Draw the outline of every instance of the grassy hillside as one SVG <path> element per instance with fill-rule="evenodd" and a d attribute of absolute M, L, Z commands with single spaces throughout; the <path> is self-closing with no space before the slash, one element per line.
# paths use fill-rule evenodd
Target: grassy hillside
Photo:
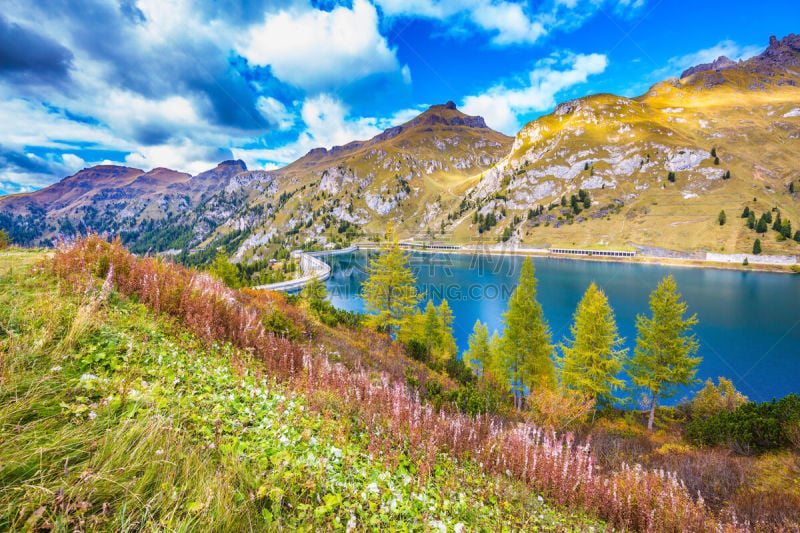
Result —
<path fill-rule="evenodd" d="M 262 530 L 285 529 L 427 530 L 439 528 L 477 530 L 566 530 L 603 529 L 600 523 L 553 508 L 519 482 L 486 473 L 475 463 L 435 452 L 425 473 L 404 446 L 382 450 L 356 415 L 336 408 L 336 400 L 311 391 L 301 392 L 266 372 L 252 355 L 227 343 L 201 340 L 167 317 L 156 316 L 144 306 L 109 288 L 77 292 L 40 266 L 44 253 L 11 251 L 0 254 L 0 354 L 2 361 L 0 389 L 0 530 Z"/>
<path fill-rule="evenodd" d="M 497 239 L 514 218 L 540 206 L 546 211 L 513 228 L 512 240 L 541 245 L 630 247 L 634 245 L 649 245 L 684 251 L 751 252 L 756 237 L 761 238 L 764 253 L 799 254 L 800 242 L 779 238 L 777 231 L 758 236 L 738 217 L 746 206 L 760 214 L 769 211 L 793 222 L 792 235 L 800 223 L 800 195 L 789 188 L 800 192 L 800 92 L 797 66 L 800 62 L 800 39 L 790 38 L 773 43 L 763 55 L 721 71 L 701 71 L 681 80 L 673 79 L 657 84 L 641 97 L 632 99 L 609 95 L 593 95 L 559 105 L 553 113 L 528 123 L 517 135 L 511 153 L 491 171 L 476 180 L 468 194 L 483 212 L 499 213 L 500 223 L 483 237 Z M 581 188 L 591 193 L 591 207 L 576 211 L 560 204 L 561 197 L 576 195 Z M 461 239 L 476 235 L 476 225 L 468 218 L 452 226 L 453 233 Z M 727 223 L 720 227 L 717 215 L 725 210 Z"/>
<path fill-rule="evenodd" d="M 232 290 L 204 274 L 153 258 L 138 259 L 119 246 L 92 236 L 50 253 L 19 250 L 0 252 L 0 465 L 0 529 L 57 530 L 320 530 L 474 530 L 787 531 L 797 527 L 800 497 L 796 483 L 798 461 L 792 427 L 776 428 L 777 421 L 747 419 L 756 406 L 745 404 L 741 413 L 716 405 L 713 393 L 702 404 L 660 409 L 655 434 L 642 429 L 643 413 L 605 409 L 584 420 L 555 395 L 538 397 L 537 409 L 518 411 L 507 398 L 484 408 L 436 365 L 429 366 L 407 356 L 403 345 L 368 327 L 359 327 L 357 317 L 320 313 L 308 301 L 260 291 Z M 715 428 L 724 427 L 741 443 L 732 449 L 696 447 L 683 439 L 688 422 L 697 439 L 715 441 Z M 778 447 L 767 442 L 760 456 L 738 456 L 754 435 L 736 428 L 752 421 L 758 434 L 781 435 Z M 581 437 L 537 426 L 573 427 Z"/>

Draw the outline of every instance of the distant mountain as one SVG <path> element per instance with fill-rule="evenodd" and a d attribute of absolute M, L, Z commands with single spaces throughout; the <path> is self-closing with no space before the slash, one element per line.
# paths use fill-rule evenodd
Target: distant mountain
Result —
<path fill-rule="evenodd" d="M 199 251 L 199 260 L 207 260 L 219 245 L 239 261 L 270 256 L 278 247 L 327 246 L 382 232 L 392 223 L 402 236 L 464 242 L 513 242 L 540 245 L 629 247 L 652 246 L 689 251 L 750 251 L 756 235 L 739 217 L 745 206 L 759 213 L 777 211 L 800 230 L 800 36 L 791 35 L 779 40 L 773 37 L 764 53 L 740 63 L 724 58 L 685 70 L 680 77 L 658 83 L 637 99 L 601 93 L 562 103 L 552 113 L 526 124 L 513 139 L 488 128 L 483 118 L 465 115 L 452 102 L 433 106 L 411 120 L 369 139 L 330 148 L 316 148 L 288 166 L 274 171 L 248 170 L 241 161 L 228 161 L 195 177 L 165 169 L 143 170 L 109 166 L 89 168 L 39 192 L 0 198 L 0 227 L 8 228 L 19 243 L 41 243 L 57 235 L 90 229 L 119 234 L 137 251 Z M 800 244 L 772 233 L 760 235 L 765 253 L 800 253 Z M 728 223 L 720 227 L 717 216 L 725 209 Z"/>
<path fill-rule="evenodd" d="M 24 244 L 48 243 L 55 235 L 68 236 L 77 231 L 96 231 L 114 233 L 140 230 L 143 223 L 174 218 L 191 209 L 200 201 L 220 191 L 234 174 L 247 170 L 243 161 L 225 161 L 212 170 L 196 176 L 164 168 L 155 168 L 147 173 L 140 169 L 113 165 L 100 165 L 85 169 L 46 188 L 30 193 L 13 195 L 0 198 L 0 225 L 10 231 L 14 239 Z"/>

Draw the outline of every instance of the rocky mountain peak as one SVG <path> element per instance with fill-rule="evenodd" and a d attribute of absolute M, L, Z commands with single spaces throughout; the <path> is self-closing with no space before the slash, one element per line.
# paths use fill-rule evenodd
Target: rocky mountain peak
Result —
<path fill-rule="evenodd" d="M 769 47 L 761 55 L 754 58 L 760 62 L 771 62 L 776 64 L 781 67 L 797 67 L 800 63 L 798 56 L 800 53 L 800 35 L 796 35 L 792 33 L 779 40 L 774 36 L 770 36 Z"/>
<path fill-rule="evenodd" d="M 683 72 L 680 77 L 682 79 L 700 72 L 711 71 L 718 71 L 734 67 L 738 64 L 734 61 L 725 56 L 721 56 L 711 63 L 702 64 L 691 67 Z"/>

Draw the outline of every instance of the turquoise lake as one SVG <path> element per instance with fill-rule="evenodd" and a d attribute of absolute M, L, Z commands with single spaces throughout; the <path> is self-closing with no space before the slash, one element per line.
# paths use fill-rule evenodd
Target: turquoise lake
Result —
<path fill-rule="evenodd" d="M 631 352 L 635 343 L 635 322 L 637 313 L 649 313 L 648 296 L 665 275 L 673 275 L 691 313 L 697 313 L 699 323 L 694 329 L 703 359 L 698 371 L 699 379 L 722 376 L 732 379 L 737 389 L 755 401 L 766 401 L 800 391 L 800 276 L 777 274 L 534 257 L 538 287 L 538 298 L 550 326 L 554 343 L 561 342 L 568 335 L 575 307 L 592 280 L 606 293 L 614 310 L 619 330 Z M 446 297 L 454 313 L 454 334 L 460 350 L 465 350 L 476 319 L 488 324 L 490 331 L 502 329 L 502 315 L 516 283 L 523 257 L 507 255 L 472 255 L 410 252 L 411 267 L 417 277 L 418 288 L 437 304 Z M 320 258 L 332 265 L 332 274 L 327 283 L 330 301 L 337 307 L 353 311 L 365 311 L 360 294 L 361 283 L 366 279 L 365 269 L 370 252 L 359 251 L 350 254 Z M 666 403 L 677 403 L 692 391 L 687 390 Z"/>

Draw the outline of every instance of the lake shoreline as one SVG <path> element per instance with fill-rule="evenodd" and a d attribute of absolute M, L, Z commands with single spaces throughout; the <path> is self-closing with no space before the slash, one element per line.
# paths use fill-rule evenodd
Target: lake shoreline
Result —
<path fill-rule="evenodd" d="M 716 262 L 696 259 L 666 258 L 638 255 L 634 257 L 615 257 L 561 254 L 554 253 L 541 249 L 507 249 L 499 250 L 487 248 L 434 249 L 430 248 L 408 248 L 405 250 L 416 252 L 467 255 L 472 254 L 521 256 L 588 261 L 633 264 L 669 266 L 715 270 L 725 270 L 747 272 L 789 274 L 800 274 L 792 269 L 792 265 L 764 264 L 753 264 L 745 265 L 738 263 Z M 379 248 L 379 244 L 369 243 L 359 243 L 354 245 L 357 249 L 374 250 Z"/>

